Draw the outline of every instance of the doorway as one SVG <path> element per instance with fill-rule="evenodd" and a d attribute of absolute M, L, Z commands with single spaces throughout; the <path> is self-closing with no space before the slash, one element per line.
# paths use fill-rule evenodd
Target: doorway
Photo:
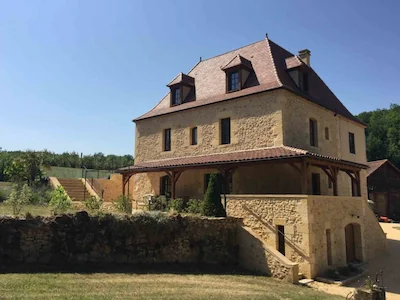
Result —
<path fill-rule="evenodd" d="M 164 195 L 168 200 L 171 196 L 171 180 L 169 176 L 167 175 L 162 177 L 161 176 L 160 189 L 160 195 Z"/>
<path fill-rule="evenodd" d="M 356 224 L 348 224 L 345 228 L 345 232 L 346 254 L 346 259 L 347 263 L 355 263 L 360 262 L 362 261 L 361 230 L 360 225 Z"/>

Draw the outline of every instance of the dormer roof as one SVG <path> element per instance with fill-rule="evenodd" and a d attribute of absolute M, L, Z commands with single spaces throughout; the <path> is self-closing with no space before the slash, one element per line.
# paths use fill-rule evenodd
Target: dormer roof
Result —
<path fill-rule="evenodd" d="M 174 85 L 182 83 L 187 85 L 190 86 L 194 86 L 195 79 L 192 77 L 181 72 L 181 73 L 178 74 L 171 82 L 166 85 L 169 87 L 170 87 Z"/>
<path fill-rule="evenodd" d="M 250 69 L 252 69 L 252 66 L 251 61 L 238 54 L 239 55 L 235 55 L 227 64 L 220 68 L 223 70 L 227 70 L 235 67 L 239 67 L 241 66 Z"/>

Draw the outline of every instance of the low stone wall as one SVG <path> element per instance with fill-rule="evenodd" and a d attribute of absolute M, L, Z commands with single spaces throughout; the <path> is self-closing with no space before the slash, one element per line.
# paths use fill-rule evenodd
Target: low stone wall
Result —
<path fill-rule="evenodd" d="M 120 213 L 116 208 L 113 202 L 103 202 L 103 204 L 101 207 L 101 211 L 105 213 Z M 76 210 L 84 210 L 86 211 L 87 209 L 84 202 L 78 201 L 72 201 L 73 205 Z"/>
<path fill-rule="evenodd" d="M 148 263 L 180 263 L 203 264 L 238 264 L 238 249 L 237 238 L 238 220 L 233 218 L 208 218 L 156 215 L 151 215 L 143 213 L 130 216 L 117 217 L 110 215 L 91 217 L 85 212 L 79 212 L 74 215 L 64 215 L 53 217 L 39 217 L 30 219 L 0 218 L 0 263 L 37 263 L 48 264 L 119 263 L 123 264 Z"/>

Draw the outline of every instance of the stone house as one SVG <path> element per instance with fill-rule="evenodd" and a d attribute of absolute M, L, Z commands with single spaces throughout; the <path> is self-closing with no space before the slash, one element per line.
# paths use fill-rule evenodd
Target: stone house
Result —
<path fill-rule="evenodd" d="M 134 176 L 133 199 L 140 199 L 146 194 L 165 195 L 169 198 L 203 199 L 210 173 L 219 173 L 224 204 L 229 215 L 244 218 L 244 225 L 270 249 L 269 255 L 281 255 L 283 259 L 297 264 L 301 273 L 308 277 L 314 277 L 330 268 L 373 258 L 385 247 L 385 236 L 367 203 L 365 125 L 350 113 L 311 67 L 309 50 L 302 50 L 295 56 L 266 37 L 261 41 L 199 62 L 186 74 L 180 73 L 167 85 L 169 92 L 153 109 L 136 119 L 135 166 L 120 169 L 124 184 Z"/>
<path fill-rule="evenodd" d="M 367 182 L 369 199 L 373 200 L 375 203 L 375 211 L 380 216 L 386 216 L 392 219 L 400 220 L 400 170 L 386 158 L 382 160 L 372 161 L 367 163 L 369 167 L 367 171 Z"/>

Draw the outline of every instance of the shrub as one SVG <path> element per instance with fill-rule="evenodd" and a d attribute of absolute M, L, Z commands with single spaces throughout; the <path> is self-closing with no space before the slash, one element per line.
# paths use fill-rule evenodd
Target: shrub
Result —
<path fill-rule="evenodd" d="M 190 199 L 187 203 L 186 208 L 185 206 L 184 212 L 194 214 L 200 214 L 202 213 L 202 209 L 203 201 L 199 199 Z"/>
<path fill-rule="evenodd" d="M 6 200 L 7 198 L 6 192 L 1 190 L 0 191 L 0 202 L 2 202 Z"/>
<path fill-rule="evenodd" d="M 168 206 L 170 211 L 171 210 L 175 212 L 180 213 L 184 211 L 185 207 L 185 201 L 181 198 L 176 198 L 178 199 L 174 199 L 170 200 L 169 206 Z"/>
<path fill-rule="evenodd" d="M 7 204 L 11 205 L 13 210 L 13 215 L 18 215 L 21 211 L 24 205 L 29 204 L 29 198 L 31 194 L 30 187 L 26 184 L 24 184 L 22 188 L 20 184 L 15 184 L 13 187 L 11 192 L 8 198 L 5 202 Z"/>
<path fill-rule="evenodd" d="M 47 185 L 39 185 L 32 188 L 32 196 L 30 202 L 31 204 L 38 205 L 45 205 L 49 203 L 51 199 L 53 190 Z"/>
<path fill-rule="evenodd" d="M 87 209 L 92 212 L 98 212 L 101 208 L 104 202 L 105 201 L 101 198 L 95 197 L 96 196 L 92 196 L 87 199 L 86 199 L 84 204 Z"/>
<path fill-rule="evenodd" d="M 131 214 L 132 212 L 132 199 L 128 196 L 124 195 L 120 195 L 113 203 L 116 209 L 121 212 L 128 214 Z"/>
<path fill-rule="evenodd" d="M 149 210 L 152 211 L 167 211 L 169 206 L 167 198 L 164 196 L 158 196 L 160 197 L 153 198 L 153 199 L 149 205 Z"/>
<path fill-rule="evenodd" d="M 72 206 L 72 202 L 68 197 L 63 187 L 59 186 L 57 189 L 52 192 L 51 197 L 49 204 L 50 208 L 53 213 L 54 214 L 58 214 L 65 213 Z"/>
<path fill-rule="evenodd" d="M 226 217 L 226 213 L 222 205 L 221 200 L 220 194 L 218 193 L 217 184 L 217 174 L 211 174 L 210 176 L 210 180 L 208 186 L 205 196 L 202 211 L 204 216 L 222 217 Z"/>

